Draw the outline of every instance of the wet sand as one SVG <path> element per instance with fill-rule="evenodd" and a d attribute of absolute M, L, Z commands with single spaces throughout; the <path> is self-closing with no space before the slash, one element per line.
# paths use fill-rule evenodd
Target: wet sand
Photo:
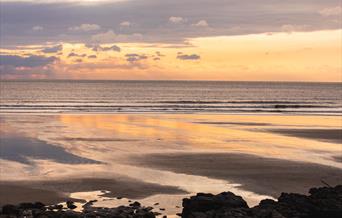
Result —
<path fill-rule="evenodd" d="M 332 158 L 337 162 L 342 163 L 342 155 L 337 155 L 339 156 L 333 156 Z"/>
<path fill-rule="evenodd" d="M 158 194 L 185 194 L 186 192 L 176 187 L 168 186 L 164 186 L 156 184 L 148 183 L 128 178 L 107 179 L 86 178 L 82 179 L 63 180 L 41 181 L 2 182 L 0 184 L 0 205 L 11 203 L 12 204 L 17 204 L 23 202 L 32 202 L 39 201 L 48 204 L 55 204 L 69 199 L 69 193 L 78 192 L 86 192 L 102 190 L 109 192 L 102 195 L 102 196 L 114 198 L 117 197 L 122 197 L 134 199 L 139 199 Z M 82 199 L 72 199 L 78 201 L 82 201 Z"/>
<path fill-rule="evenodd" d="M 175 153 L 171 154 L 154 154 L 132 158 L 137 161 L 133 163 L 149 167 L 165 170 L 169 170 L 178 173 L 197 175 L 226 180 L 232 182 L 241 184 L 242 188 L 256 193 L 275 197 L 279 197 L 280 190 L 287 192 L 306 193 L 309 188 L 313 186 L 318 186 L 322 185 L 322 180 L 331 185 L 336 185 L 341 182 L 342 176 L 342 169 L 317 164 L 293 161 L 271 158 L 265 158 L 253 155 L 230 153 Z"/>
<path fill-rule="evenodd" d="M 300 137 L 302 138 L 313 139 L 330 142 L 337 143 L 342 143 L 342 129 L 270 129 L 271 132 L 288 136 Z"/>
<path fill-rule="evenodd" d="M 222 125 L 235 125 L 242 126 L 240 125 L 245 126 L 269 126 L 272 124 L 266 123 L 249 122 L 218 122 L 220 121 L 214 122 L 207 121 L 205 122 L 196 122 L 194 123 L 205 124 Z"/>
<path fill-rule="evenodd" d="M 58 191 L 51 191 L 40 189 L 32 188 L 27 186 L 17 185 L 7 182 L 5 183 L 1 183 L 0 186 L 0 205 L 11 204 L 16 204 L 24 202 L 43 202 L 46 204 L 53 204 L 58 203 L 64 201 L 69 198 L 67 196 L 57 192 Z"/>
<path fill-rule="evenodd" d="M 2 174 L 0 180 L 1 202 L 14 203 L 25 201 L 41 201 L 49 203 L 57 203 L 64 200 L 66 196 L 81 198 L 86 194 L 91 199 L 97 197 L 100 190 L 111 191 L 105 196 L 138 199 L 151 205 L 157 201 L 169 210 L 168 214 L 176 214 L 171 209 L 189 194 L 200 192 L 218 193 L 224 191 L 234 191 L 252 202 L 271 196 L 278 197 L 281 191 L 305 193 L 310 187 L 322 185 L 321 180 L 333 185 L 341 180 L 340 141 L 332 141 L 328 143 L 323 139 L 334 140 L 340 126 L 339 117 L 325 116 L 222 115 L 180 114 L 98 114 L 89 115 L 62 114 L 60 115 L 27 115 L 23 116 L 13 115 L 0 116 L 2 120 L 1 137 L 0 170 Z M 274 129 L 288 131 L 294 131 L 312 129 L 324 131 L 317 134 L 312 132 L 307 136 L 291 136 L 271 131 Z M 108 206 L 116 201 L 109 201 L 102 202 Z M 233 183 L 243 185 L 237 188 Z M 325 130 L 330 131 L 327 135 Z"/>

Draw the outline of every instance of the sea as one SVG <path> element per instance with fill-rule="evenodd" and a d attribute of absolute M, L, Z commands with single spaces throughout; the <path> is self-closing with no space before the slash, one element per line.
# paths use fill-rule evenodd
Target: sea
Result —
<path fill-rule="evenodd" d="M 73 199 L 80 199 L 76 210 L 81 209 L 85 201 L 96 200 L 94 207 L 114 207 L 136 201 L 147 207 L 151 206 L 162 216 L 177 218 L 182 209 L 182 199 L 195 195 L 199 192 L 217 194 L 228 190 L 243 197 L 250 207 L 256 205 L 263 199 L 277 198 L 283 192 L 307 193 L 308 188 L 322 186 L 322 181 L 333 186 L 341 183 L 342 162 L 341 151 L 342 92 L 341 83 L 240 82 L 208 81 L 92 81 L 64 80 L 10 81 L 0 80 L 0 204 L 14 204 L 41 201 L 47 204 L 63 203 L 59 197 L 67 195 Z"/>
<path fill-rule="evenodd" d="M 0 113 L 141 113 L 232 113 L 289 113 L 335 115 L 342 115 L 342 88 L 341 83 L 313 83 L 291 82 L 235 82 L 213 81 L 100 81 L 66 80 L 4 81 L 0 81 Z"/>

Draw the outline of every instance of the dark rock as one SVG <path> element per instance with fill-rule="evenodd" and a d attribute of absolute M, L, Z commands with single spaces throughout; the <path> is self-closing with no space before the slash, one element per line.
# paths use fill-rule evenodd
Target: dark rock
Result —
<path fill-rule="evenodd" d="M 35 202 L 33 206 L 33 208 L 38 209 L 44 209 L 45 211 L 45 205 L 43 203 L 39 202 Z"/>
<path fill-rule="evenodd" d="M 91 211 L 93 203 L 97 202 L 97 200 L 91 200 L 89 201 L 83 205 L 82 206 L 83 209 L 85 210 L 89 210 L 90 209 Z"/>
<path fill-rule="evenodd" d="M 4 205 L 2 208 L 2 214 L 7 215 L 17 215 L 19 212 L 19 210 L 17 206 L 12 205 L 8 204 L 9 205 Z"/>
<path fill-rule="evenodd" d="M 71 211 L 65 211 L 61 217 L 62 218 L 81 218 L 82 216 L 82 214 L 77 212 Z"/>
<path fill-rule="evenodd" d="M 195 217 L 200 215 L 199 214 L 198 212 L 207 212 L 225 209 L 242 208 L 248 208 L 248 206 L 246 202 L 239 196 L 237 196 L 231 192 L 223 192 L 223 193 L 216 195 L 209 194 L 199 193 L 195 196 L 190 197 L 190 199 L 183 199 L 183 208 L 182 217 L 184 218 L 193 217 L 195 216 L 192 214 L 197 214 Z"/>
<path fill-rule="evenodd" d="M 129 206 L 135 207 L 139 207 L 142 205 L 138 202 L 136 201 L 133 203 L 129 204 Z"/>
<path fill-rule="evenodd" d="M 143 210 L 148 211 L 152 211 L 153 209 L 153 207 L 145 207 L 147 208 L 143 208 Z"/>
<path fill-rule="evenodd" d="M 19 209 L 24 209 L 22 210 L 30 209 L 34 207 L 34 204 L 33 203 L 29 203 L 25 202 L 26 203 L 20 203 L 19 205 Z"/>
<path fill-rule="evenodd" d="M 73 204 L 75 203 L 71 201 L 68 201 L 66 202 L 67 208 L 74 210 L 73 209 L 77 208 L 77 206 Z"/>
<path fill-rule="evenodd" d="M 186 218 L 342 218 L 342 186 L 331 187 L 314 188 L 309 191 L 310 195 L 305 195 L 289 193 L 282 193 L 277 201 L 269 199 L 262 200 L 256 207 L 249 208 L 246 202 L 239 196 L 237 196 L 230 192 L 225 192 L 217 195 L 200 193 L 189 198 L 183 200 L 183 210 L 182 214 L 178 213 L 177 215 Z M 18 205 L 4 205 L 0 213 L 0 217 L 13 218 L 19 217 L 46 218 L 103 218 L 107 217 L 118 218 L 154 218 L 162 214 L 157 212 L 153 212 L 153 207 L 142 207 L 139 202 L 135 202 L 127 206 L 121 206 L 114 208 L 91 207 L 94 201 L 88 201 L 83 207 L 83 212 L 77 212 L 69 210 L 63 211 L 63 205 L 55 205 L 49 206 L 47 211 L 45 205 L 39 202 L 33 203 L 22 203 Z M 71 200 L 66 203 L 69 209 L 77 208 Z M 164 208 L 159 209 L 164 211 Z"/>
<path fill-rule="evenodd" d="M 265 200 L 261 200 L 259 204 L 259 207 L 264 209 L 273 208 L 274 208 L 275 204 L 277 204 L 277 202 L 271 199 L 263 199 Z"/>
<path fill-rule="evenodd" d="M 48 206 L 49 211 L 50 210 L 62 210 L 63 209 L 63 205 L 59 204 L 55 205 Z"/>
<path fill-rule="evenodd" d="M 262 200 L 259 205 L 249 209 L 246 202 L 240 197 L 228 192 L 222 193 L 218 195 L 206 194 L 200 193 L 187 199 L 183 199 L 183 211 L 181 215 L 184 218 L 256 218 L 342 218 L 342 186 L 332 187 L 314 188 L 309 191 L 310 195 L 309 196 L 291 193 L 282 193 L 277 202 L 276 201 L 269 199 Z"/>
<path fill-rule="evenodd" d="M 24 211 L 26 210 L 31 211 L 26 213 L 40 213 L 41 211 L 45 211 L 46 209 L 44 204 L 40 202 L 30 203 L 26 202 L 24 203 L 20 203 L 18 206 L 19 209 Z M 29 218 L 29 215 L 25 215 L 28 216 Z"/>

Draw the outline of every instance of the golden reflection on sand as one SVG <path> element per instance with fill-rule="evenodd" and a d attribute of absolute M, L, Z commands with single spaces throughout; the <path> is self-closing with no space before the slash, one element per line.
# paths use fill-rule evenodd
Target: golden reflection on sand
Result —
<path fill-rule="evenodd" d="M 137 139 L 142 141 L 130 144 L 133 153 L 136 148 L 133 144 L 139 144 L 139 152 L 158 152 L 161 148 L 165 151 L 180 150 L 200 152 L 224 151 L 225 152 L 240 152 L 270 157 L 305 161 L 341 167 L 341 164 L 334 162 L 328 156 L 341 151 L 341 145 L 337 143 L 325 142 L 309 139 L 280 135 L 267 131 L 268 128 L 341 128 L 341 118 L 332 116 L 294 116 L 286 115 L 282 116 L 266 115 L 257 116 L 249 115 L 173 115 L 164 114 L 156 115 L 115 114 L 117 115 L 60 115 L 59 118 L 61 123 L 72 132 L 78 131 L 77 137 L 85 137 L 89 136 L 89 130 L 94 131 L 97 136 L 108 137 L 116 136 L 125 139 Z M 233 122 L 233 126 L 228 124 Z M 253 125 L 248 125 L 248 123 L 253 123 Z M 256 125 L 260 122 L 260 126 Z"/>
<path fill-rule="evenodd" d="M 31 165 L 27 165 L 8 160 L 1 160 L 0 167 L 2 174 L 1 180 L 31 180 L 59 180 L 75 178 L 116 178 L 126 177 L 149 183 L 155 183 L 160 185 L 178 187 L 190 193 L 205 191 L 215 193 L 227 190 L 234 190 L 243 195 L 250 203 L 256 203 L 265 196 L 248 191 L 240 189 L 238 184 L 234 184 L 227 181 L 195 175 L 190 175 L 143 167 L 138 165 L 126 164 L 136 155 L 144 157 L 145 154 L 162 153 L 211 153 L 230 152 L 252 154 L 269 158 L 276 158 L 314 163 L 342 168 L 342 164 L 336 161 L 332 157 L 337 154 L 341 154 L 341 143 L 319 141 L 315 139 L 294 137 L 274 133 L 268 129 L 298 128 L 337 129 L 341 129 L 341 118 L 334 116 L 267 115 L 232 115 L 208 114 L 66 114 L 58 115 L 1 115 L 2 124 L 1 136 L 16 136 L 33 138 L 63 149 L 68 153 L 96 161 L 102 162 L 93 164 L 67 163 L 58 163 L 52 160 L 30 157 Z"/>

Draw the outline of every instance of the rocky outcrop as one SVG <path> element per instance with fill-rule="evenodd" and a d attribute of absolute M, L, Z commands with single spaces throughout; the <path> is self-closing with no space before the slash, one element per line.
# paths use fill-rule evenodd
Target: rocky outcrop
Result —
<path fill-rule="evenodd" d="M 217 214 L 221 214 L 225 211 L 237 209 L 244 209 L 249 207 L 242 197 L 236 195 L 231 192 L 223 192 L 223 193 L 216 195 L 209 194 L 199 193 L 195 196 L 190 197 L 190 199 L 183 199 L 183 208 L 182 217 L 188 218 L 205 216 L 212 217 L 213 211 Z"/>
<path fill-rule="evenodd" d="M 65 208 L 61 205 L 46 206 L 41 203 L 24 203 L 17 205 L 3 205 L 0 215 L 1 218 L 15 218 L 19 217 L 32 218 L 93 218 L 104 218 L 108 217 L 119 218 L 156 218 L 156 213 L 152 211 L 153 207 L 144 207 L 140 206 L 140 203 L 136 202 L 128 206 L 121 206 L 114 208 L 105 208 L 93 207 L 91 206 L 94 201 L 86 203 L 83 207 L 83 211 L 79 212 L 73 211 L 76 207 L 73 202 L 67 201 L 67 208 Z"/>
<path fill-rule="evenodd" d="M 244 200 L 239 196 L 237 196 L 230 192 L 225 192 L 217 195 L 207 194 L 199 194 L 183 200 L 183 207 L 182 218 L 342 218 L 342 186 L 341 186 L 332 187 L 314 188 L 310 189 L 308 196 L 299 194 L 287 193 L 282 193 L 278 200 L 276 201 L 269 199 L 262 200 L 259 205 L 252 208 L 249 208 Z"/>
<path fill-rule="evenodd" d="M 308 196 L 304 195 L 291 193 L 282 193 L 277 201 L 269 199 L 262 200 L 257 206 L 250 208 L 242 197 L 238 196 L 231 192 L 224 192 L 218 195 L 199 193 L 195 196 L 183 199 L 183 209 L 182 214 L 177 214 L 183 218 L 342 218 L 342 185 L 334 187 L 311 188 Z M 153 207 L 144 207 L 138 202 L 134 202 L 126 206 L 122 206 L 114 208 L 110 208 L 94 207 L 95 200 L 84 203 L 82 212 L 77 212 L 73 210 L 77 207 L 70 201 L 66 202 L 66 208 L 62 204 L 45 206 L 43 203 L 22 203 L 18 205 L 4 205 L 1 209 L 0 214 L 0 218 L 17 218 L 15 217 L 38 218 L 103 218 L 107 217 L 120 218 L 154 218 L 161 214 L 153 211 Z M 160 208 L 161 212 L 165 209 Z M 156 202 L 155 206 L 159 205 Z"/>

